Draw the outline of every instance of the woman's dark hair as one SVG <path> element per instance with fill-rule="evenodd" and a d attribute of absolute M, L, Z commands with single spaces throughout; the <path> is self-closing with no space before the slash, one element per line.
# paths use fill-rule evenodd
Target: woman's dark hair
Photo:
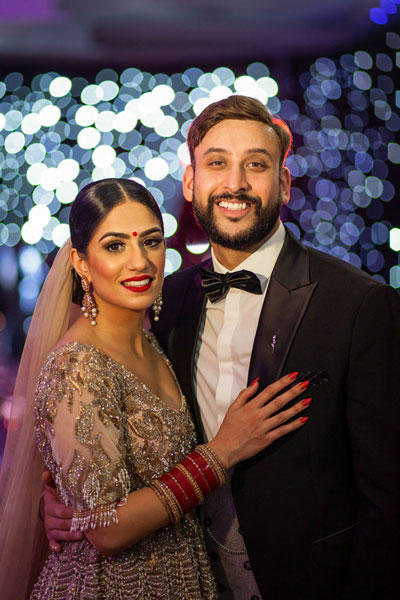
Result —
<path fill-rule="evenodd" d="M 117 179 L 112 178 L 101 180 L 87 185 L 80 191 L 71 206 L 69 222 L 72 246 L 82 255 L 86 256 L 88 246 L 96 230 L 110 211 L 118 205 L 128 201 L 138 202 L 150 209 L 159 221 L 162 231 L 164 231 L 162 216 L 156 201 L 150 192 L 143 186 L 129 179 Z M 75 274 L 73 301 L 80 304 L 83 294 L 79 277 Z"/>

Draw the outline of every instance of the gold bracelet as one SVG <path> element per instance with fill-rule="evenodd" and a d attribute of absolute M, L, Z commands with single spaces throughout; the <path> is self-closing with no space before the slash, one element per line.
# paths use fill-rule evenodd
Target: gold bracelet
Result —
<path fill-rule="evenodd" d="M 225 468 L 222 464 L 220 460 L 213 450 L 207 445 L 203 444 L 196 447 L 196 449 L 210 465 L 213 469 L 214 473 L 218 480 L 220 485 L 226 484 L 227 479 L 227 472 Z"/>

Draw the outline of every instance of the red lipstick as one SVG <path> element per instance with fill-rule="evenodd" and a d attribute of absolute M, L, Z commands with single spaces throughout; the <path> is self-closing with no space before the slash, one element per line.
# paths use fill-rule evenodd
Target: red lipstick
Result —
<path fill-rule="evenodd" d="M 144 292 L 150 289 L 153 278 L 149 275 L 142 275 L 140 276 L 132 277 L 125 280 L 121 282 L 125 289 L 130 290 L 128 291 L 139 293 Z"/>

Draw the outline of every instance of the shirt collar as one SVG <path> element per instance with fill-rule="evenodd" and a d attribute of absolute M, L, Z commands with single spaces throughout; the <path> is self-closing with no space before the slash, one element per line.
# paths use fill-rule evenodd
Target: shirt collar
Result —
<path fill-rule="evenodd" d="M 280 252 L 283 246 L 285 237 L 285 228 L 280 220 L 277 231 L 259 248 L 231 271 L 229 271 L 219 262 L 215 256 L 213 249 L 211 251 L 214 272 L 221 273 L 233 272 L 245 269 L 257 274 L 263 290 L 272 272 Z"/>

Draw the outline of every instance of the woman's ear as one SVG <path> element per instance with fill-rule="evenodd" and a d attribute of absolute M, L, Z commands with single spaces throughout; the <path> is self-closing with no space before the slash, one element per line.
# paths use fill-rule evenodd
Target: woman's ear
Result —
<path fill-rule="evenodd" d="M 72 248 L 70 255 L 70 260 L 72 265 L 76 272 L 80 277 L 84 276 L 90 281 L 89 272 L 86 260 L 78 252 L 76 248 Z"/>

